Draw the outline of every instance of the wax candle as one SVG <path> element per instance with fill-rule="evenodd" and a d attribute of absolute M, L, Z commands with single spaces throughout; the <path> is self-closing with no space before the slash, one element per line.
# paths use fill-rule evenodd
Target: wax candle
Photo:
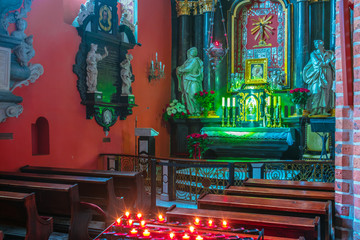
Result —
<path fill-rule="evenodd" d="M 119 225 L 121 224 L 121 219 L 119 217 L 116 221 L 118 226 Z"/>
<path fill-rule="evenodd" d="M 150 235 L 150 233 L 146 228 L 144 232 L 143 233 L 144 238 L 145 237 L 149 237 Z"/>
<path fill-rule="evenodd" d="M 154 61 L 152 59 L 151 64 L 151 68 L 154 69 Z"/>
<path fill-rule="evenodd" d="M 203 240 L 203 239 L 199 234 L 196 238 L 196 240 Z"/>
<path fill-rule="evenodd" d="M 130 214 L 131 213 L 127 211 L 128 212 L 125 212 L 126 219 L 127 218 L 129 218 Z"/>
<path fill-rule="evenodd" d="M 162 67 L 162 62 L 160 60 L 160 71 Z"/>
<path fill-rule="evenodd" d="M 225 97 L 222 97 L 222 107 L 225 107 Z"/>
<path fill-rule="evenodd" d="M 223 220 L 222 225 L 224 228 L 227 228 L 227 221 Z"/>
<path fill-rule="evenodd" d="M 163 72 L 165 68 L 165 64 L 163 64 Z"/>
<path fill-rule="evenodd" d="M 233 102 L 232 106 L 235 107 L 235 97 L 233 97 Z"/>
<path fill-rule="evenodd" d="M 158 62 L 158 53 L 156 51 L 156 62 Z"/>
<path fill-rule="evenodd" d="M 192 226 L 191 227 L 190 225 L 189 230 L 192 234 L 195 230 L 196 229 Z"/>
<path fill-rule="evenodd" d="M 128 223 L 129 226 L 132 226 L 133 224 L 133 220 L 129 220 Z"/>
<path fill-rule="evenodd" d="M 138 213 L 137 216 L 138 219 L 141 219 L 142 218 L 142 214 L 140 213 Z"/>
<path fill-rule="evenodd" d="M 273 102 L 274 106 L 274 108 L 277 104 L 277 97 L 275 95 L 273 98 L 274 104 Z"/>
<path fill-rule="evenodd" d="M 185 234 L 182 238 L 185 240 L 189 240 L 190 238 L 190 236 L 189 235 L 185 233 Z"/>
<path fill-rule="evenodd" d="M 211 227 L 212 227 L 213 223 L 214 222 L 210 219 L 208 222 L 208 226 Z"/>
<path fill-rule="evenodd" d="M 131 236 L 132 235 L 136 235 L 138 231 L 134 228 L 130 231 Z"/>
<path fill-rule="evenodd" d="M 194 222 L 195 225 L 199 225 L 200 223 L 200 219 L 198 218 L 196 218 Z"/>
<path fill-rule="evenodd" d="M 227 98 L 227 107 L 230 107 L 230 98 Z"/>
<path fill-rule="evenodd" d="M 145 221 L 143 219 L 140 223 L 141 227 L 145 227 Z"/>
<path fill-rule="evenodd" d="M 163 216 L 161 214 L 158 216 L 158 220 L 161 222 L 163 222 L 165 220 Z"/>
<path fill-rule="evenodd" d="M 174 239 L 175 235 L 174 233 L 170 233 L 169 235 L 170 239 Z"/>
<path fill-rule="evenodd" d="M 281 106 L 281 96 L 278 96 L 278 105 Z"/>

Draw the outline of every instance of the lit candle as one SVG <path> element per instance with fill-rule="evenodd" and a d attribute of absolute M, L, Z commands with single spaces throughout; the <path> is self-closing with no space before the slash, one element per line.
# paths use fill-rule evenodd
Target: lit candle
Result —
<path fill-rule="evenodd" d="M 222 222 L 222 226 L 225 228 L 227 228 L 227 222 L 225 220 Z"/>
<path fill-rule="evenodd" d="M 222 97 L 222 107 L 225 107 L 225 97 Z"/>
<path fill-rule="evenodd" d="M 160 71 L 162 67 L 162 62 L 160 60 Z"/>
<path fill-rule="evenodd" d="M 174 233 L 170 233 L 169 235 L 170 239 L 174 239 L 175 235 Z"/>
<path fill-rule="evenodd" d="M 191 227 L 190 225 L 189 230 L 192 234 L 195 230 L 196 229 L 192 226 Z"/>
<path fill-rule="evenodd" d="M 190 236 L 185 233 L 185 234 L 182 238 L 185 240 L 189 240 L 190 238 Z"/>
<path fill-rule="evenodd" d="M 149 237 L 150 235 L 150 233 L 146 228 L 144 232 L 143 233 L 144 238 L 145 237 Z"/>
<path fill-rule="evenodd" d="M 195 225 L 199 225 L 200 223 L 200 222 L 199 218 L 196 218 L 194 223 Z"/>
<path fill-rule="evenodd" d="M 210 219 L 208 222 L 208 226 L 211 227 L 213 225 L 213 221 Z"/>
<path fill-rule="evenodd" d="M 119 218 L 116 220 L 118 225 L 120 225 L 121 221 L 121 219 Z"/>
<path fill-rule="evenodd" d="M 138 231 L 134 228 L 129 232 L 133 235 L 136 235 Z"/>
<path fill-rule="evenodd" d="M 165 64 L 163 64 L 163 72 L 165 68 Z"/>
<path fill-rule="evenodd" d="M 156 62 L 158 62 L 158 53 L 156 51 Z"/>
<path fill-rule="evenodd" d="M 230 107 L 230 98 L 227 98 L 227 107 Z"/>
<path fill-rule="evenodd" d="M 278 96 L 278 105 L 281 106 L 281 96 Z"/>
<path fill-rule="evenodd" d="M 163 216 L 161 214 L 158 216 L 158 220 L 161 222 L 163 222 L 165 220 Z"/>
<path fill-rule="evenodd" d="M 233 105 L 231 106 L 235 107 L 235 97 L 233 97 Z"/>
<path fill-rule="evenodd" d="M 129 218 L 130 214 L 131 213 L 127 211 L 125 214 L 126 218 Z"/>
<path fill-rule="evenodd" d="M 274 103 L 273 101 L 274 107 L 277 105 L 277 97 L 275 95 L 273 98 Z"/>
<path fill-rule="evenodd" d="M 129 226 L 132 226 L 133 222 L 133 220 L 129 220 L 128 223 Z"/>
<path fill-rule="evenodd" d="M 196 240 L 203 240 L 203 239 L 199 234 L 196 238 Z"/>
<path fill-rule="evenodd" d="M 154 69 L 154 61 L 152 59 L 151 64 L 151 68 Z"/>
<path fill-rule="evenodd" d="M 142 218 L 142 214 L 140 213 L 138 213 L 137 216 L 138 219 L 141 219 Z"/>
<path fill-rule="evenodd" d="M 145 227 L 145 221 L 143 219 L 140 223 L 141 227 Z"/>

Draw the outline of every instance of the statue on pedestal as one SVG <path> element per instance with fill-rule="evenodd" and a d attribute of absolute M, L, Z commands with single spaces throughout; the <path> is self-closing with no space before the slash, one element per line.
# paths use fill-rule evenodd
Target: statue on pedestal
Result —
<path fill-rule="evenodd" d="M 97 62 L 102 60 L 103 59 L 108 56 L 108 52 L 106 47 L 104 47 L 104 49 L 105 53 L 102 55 L 98 53 L 96 53 L 98 46 L 97 44 L 91 44 L 91 48 L 87 55 L 86 61 L 87 65 L 86 69 L 87 71 L 87 75 L 86 80 L 88 88 L 88 93 L 92 93 L 96 92 L 97 82 L 97 77 L 98 73 L 97 66 Z"/>
<path fill-rule="evenodd" d="M 130 91 L 131 85 L 131 84 L 133 81 L 133 75 L 131 71 L 131 64 L 130 62 L 132 61 L 133 57 L 131 54 L 126 54 L 126 59 L 121 62 L 120 65 L 122 69 L 121 70 L 120 74 L 122 81 L 122 95 L 131 95 L 131 89 Z"/>
<path fill-rule="evenodd" d="M 197 48 L 193 47 L 187 51 L 187 59 L 182 66 L 179 66 L 176 70 L 177 75 L 178 79 L 178 89 L 182 94 L 182 102 L 186 104 L 187 108 L 192 115 L 196 115 L 200 114 L 201 110 L 195 99 L 194 94 L 198 92 L 203 90 L 202 86 L 203 78 L 203 63 L 197 55 Z"/>
<path fill-rule="evenodd" d="M 307 84 L 311 94 L 308 101 L 307 105 L 310 115 L 332 115 L 328 112 L 333 108 L 333 101 L 334 93 L 332 89 L 333 83 L 335 79 L 335 56 L 333 52 L 329 50 L 325 50 L 323 41 L 319 40 L 315 40 L 314 43 L 316 50 L 311 53 L 309 62 L 305 67 L 303 71 L 303 78 L 305 83 Z"/>

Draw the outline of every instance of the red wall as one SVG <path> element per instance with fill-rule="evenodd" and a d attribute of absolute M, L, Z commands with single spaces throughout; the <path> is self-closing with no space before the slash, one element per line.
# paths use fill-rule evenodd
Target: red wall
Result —
<path fill-rule="evenodd" d="M 164 0 L 139 1 L 139 37 L 138 42 L 142 43 L 141 47 L 136 47 L 130 52 L 134 57 L 132 64 L 135 81 L 133 85 L 133 93 L 139 106 L 133 109 L 133 115 L 122 121 L 118 121 L 109 131 L 110 143 L 103 143 L 104 132 L 94 119 L 88 121 L 85 117 L 85 107 L 80 104 L 81 99 L 76 87 L 77 78 L 72 69 L 80 41 L 76 29 L 69 24 L 77 14 L 82 0 L 35 0 L 32 5 L 32 11 L 27 15 L 28 27 L 25 33 L 34 35 L 34 48 L 37 54 L 30 62 L 43 64 L 45 72 L 35 83 L 29 86 L 16 89 L 13 94 L 23 97 L 24 112 L 17 118 L 8 118 L 5 123 L 0 123 L 0 133 L 14 133 L 14 140 L 0 140 L 0 170 L 15 170 L 26 164 L 36 165 L 84 168 L 96 168 L 98 164 L 98 154 L 103 153 L 116 153 L 135 154 L 135 141 L 134 130 L 136 117 L 138 127 L 152 127 L 160 133 L 156 140 L 156 154 L 160 156 L 169 156 L 169 135 L 167 127 L 161 121 L 162 109 L 170 99 L 171 33 L 171 10 L 170 1 Z M 31 126 L 41 116 L 46 118 L 49 122 L 50 142 L 50 155 L 32 156 L 31 133 Z M 166 79 L 156 80 L 149 83 L 147 76 L 149 64 L 157 51 L 160 59 L 166 66 Z"/>

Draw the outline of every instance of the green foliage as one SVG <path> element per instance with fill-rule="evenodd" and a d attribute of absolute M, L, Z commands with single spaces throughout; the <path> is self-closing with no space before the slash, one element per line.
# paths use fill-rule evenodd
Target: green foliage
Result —
<path fill-rule="evenodd" d="M 166 122 L 167 121 L 170 119 L 185 119 L 188 117 L 189 111 L 187 110 L 185 105 L 178 101 L 179 100 L 174 99 L 173 101 L 166 105 L 166 109 L 163 109 L 163 118 Z"/>
<path fill-rule="evenodd" d="M 308 99 L 309 95 L 309 90 L 305 88 L 297 88 L 289 91 L 290 94 L 292 102 L 296 104 L 305 105 Z"/>
<path fill-rule="evenodd" d="M 209 143 L 210 145 L 210 141 L 207 134 L 202 134 L 194 133 L 187 136 L 187 148 L 189 153 L 189 157 L 191 158 L 195 157 L 196 158 L 200 158 L 200 157 L 208 148 Z"/>
<path fill-rule="evenodd" d="M 215 96 L 215 92 L 212 90 L 209 92 L 205 90 L 195 93 L 194 99 L 195 98 L 197 102 L 201 107 L 205 116 L 207 116 L 208 111 L 213 109 Z"/>

